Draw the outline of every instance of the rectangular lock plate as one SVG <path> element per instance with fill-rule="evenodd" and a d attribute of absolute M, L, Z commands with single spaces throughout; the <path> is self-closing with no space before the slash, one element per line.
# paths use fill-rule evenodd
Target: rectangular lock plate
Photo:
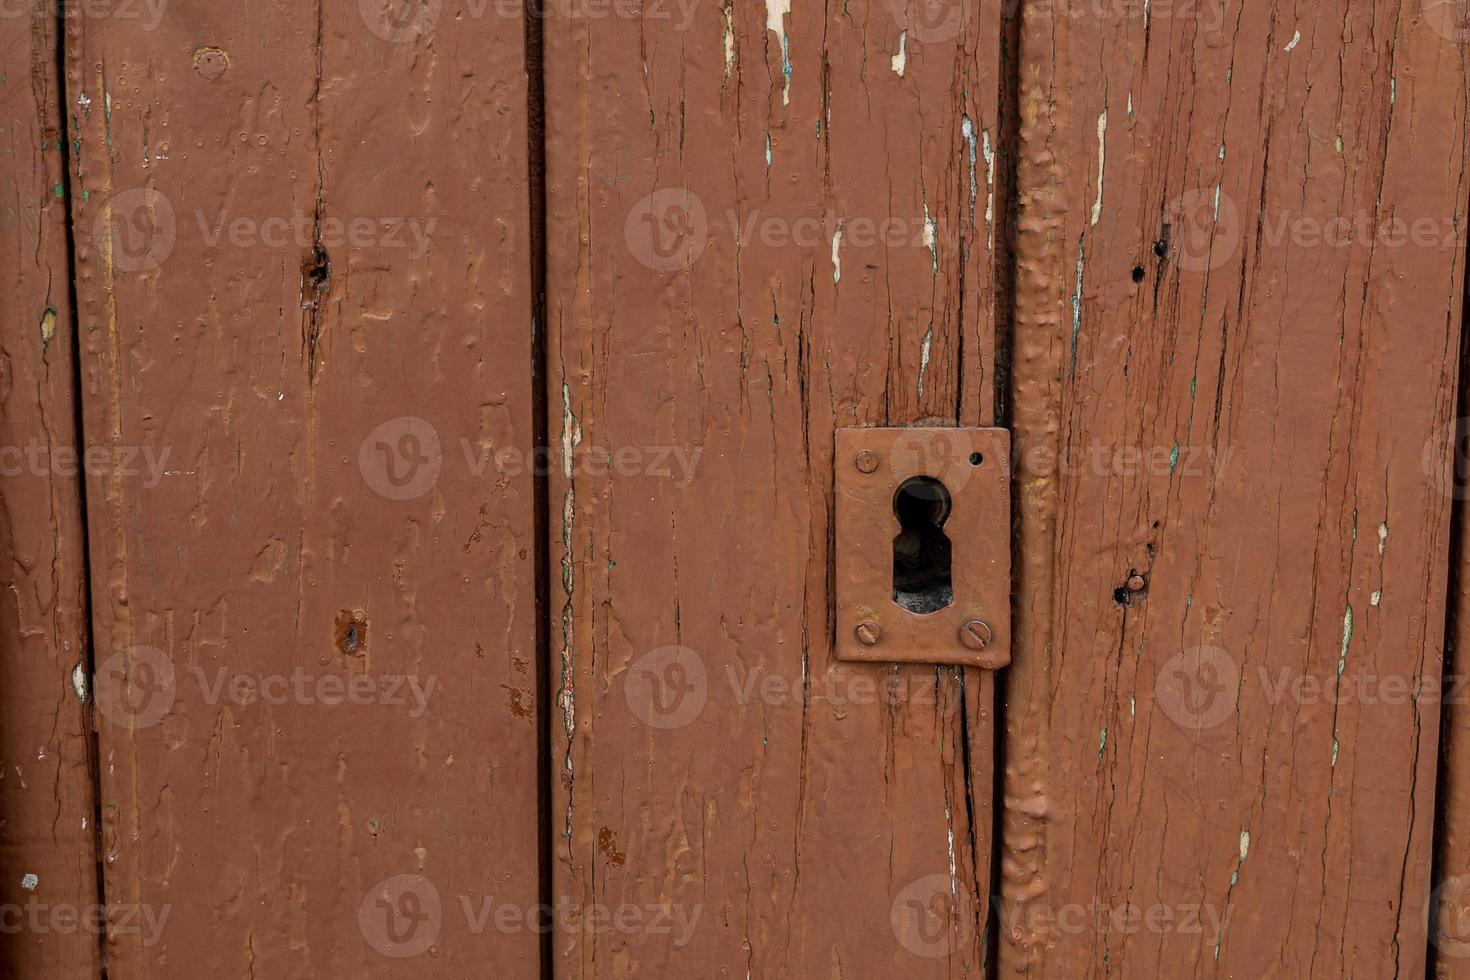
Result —
<path fill-rule="evenodd" d="M 843 428 L 835 432 L 837 658 L 846 661 L 928 663 L 999 669 L 1010 663 L 1010 432 L 995 428 Z"/>

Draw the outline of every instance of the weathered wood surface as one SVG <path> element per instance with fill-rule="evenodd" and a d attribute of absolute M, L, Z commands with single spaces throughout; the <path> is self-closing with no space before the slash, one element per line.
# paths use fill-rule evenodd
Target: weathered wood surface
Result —
<path fill-rule="evenodd" d="M 42 11 L 15 10 L 0 18 L 0 284 L 0 510 L 0 838 L 0 976 L 68 979 L 97 977 L 101 944 L 97 913 L 97 856 L 89 715 L 85 699 L 87 667 L 87 607 L 75 401 L 75 356 L 67 244 L 62 91 L 56 55 L 60 25 Z"/>
<path fill-rule="evenodd" d="M 603 924 L 556 935 L 556 976 L 981 976 L 991 843 L 992 677 L 979 671 L 838 664 L 832 657 L 833 465 L 833 430 L 844 426 L 990 422 L 993 406 L 999 11 L 866 2 L 785 5 L 662 5 L 660 14 L 588 16 L 553 6 L 546 24 L 549 392 L 559 466 L 551 483 L 555 803 L 554 880 L 557 902 Z"/>
<path fill-rule="evenodd" d="M 1331 3 L 1293 7 L 1247 2 L 1073 16 L 1027 8 L 1021 69 L 1023 133 L 1016 362 L 1018 459 L 1039 451 L 1022 480 L 1017 666 L 1009 673 L 1004 890 L 1012 923 L 1000 956 L 1003 976 L 1424 976 L 1449 500 L 1442 477 L 1450 454 L 1425 447 L 1454 415 L 1465 256 L 1465 52 L 1448 4 Z"/>
<path fill-rule="evenodd" d="M 156 23 L 71 19 L 65 55 L 78 151 L 73 189 L 87 438 L 94 444 L 164 460 L 158 472 L 110 470 L 88 480 L 97 655 L 107 898 L 168 916 L 159 933 L 113 937 L 108 950 L 109 977 L 536 976 L 540 941 L 524 920 L 537 898 L 533 483 L 530 468 L 496 452 L 531 450 L 531 344 L 523 20 L 483 5 L 437 4 L 395 20 L 369 2 L 315 5 L 170 5 Z"/>

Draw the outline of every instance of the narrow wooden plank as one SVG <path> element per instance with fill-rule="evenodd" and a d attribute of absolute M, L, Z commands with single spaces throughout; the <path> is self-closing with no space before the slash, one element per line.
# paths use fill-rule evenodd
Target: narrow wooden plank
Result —
<path fill-rule="evenodd" d="M 87 606 L 75 400 L 75 349 L 67 246 L 59 23 L 39 8 L 0 17 L 0 253 L 0 457 L 0 690 L 5 702 L 0 714 L 0 974 L 9 977 L 87 978 L 97 976 L 101 945 L 97 897 L 96 802 L 85 678 L 87 674 Z"/>
<path fill-rule="evenodd" d="M 931 22 L 928 7 L 858 0 L 820 4 L 667 5 L 636 16 L 553 7 L 547 25 L 549 391 L 559 464 L 552 481 L 553 648 L 556 727 L 555 893 L 581 924 L 554 937 L 557 976 L 980 976 L 991 828 L 992 677 L 977 671 L 835 663 L 832 651 L 833 466 L 833 430 L 847 425 L 985 424 L 993 409 L 995 179 L 999 8 L 957 8 Z"/>
<path fill-rule="evenodd" d="M 1020 645 L 1009 688 L 1005 909 L 1016 924 L 1000 954 L 1006 976 L 1424 976 L 1449 500 L 1426 468 L 1426 437 L 1453 419 L 1465 256 L 1465 58 L 1453 27 L 1407 2 L 1329 3 L 1288 8 L 1256 3 L 1154 6 L 1151 16 L 1057 18 L 1031 8 L 1024 25 L 1020 278 L 1016 371 L 1018 440 L 1041 452 L 1023 479 Z"/>
<path fill-rule="evenodd" d="M 499 451 L 528 456 L 533 442 L 523 19 L 484 5 L 437 4 L 400 13 L 355 5 L 170 5 L 158 23 L 70 20 L 66 67 L 76 102 L 78 257 L 87 434 L 115 454 L 137 447 L 168 457 L 157 485 L 107 474 L 89 481 L 103 769 L 107 899 L 170 911 L 156 943 L 116 936 L 108 950 L 109 977 L 536 976 L 540 941 L 524 919 L 537 901 L 533 473 Z"/>
<path fill-rule="evenodd" d="M 1436 805 L 1435 848 L 1435 875 L 1429 903 L 1430 959 L 1436 980 L 1459 980 L 1470 976 L 1470 770 L 1465 760 L 1470 748 L 1470 716 L 1464 697 L 1467 656 L 1470 646 L 1470 548 L 1467 544 L 1465 500 L 1470 499 L 1470 461 L 1466 455 L 1467 420 L 1470 416 L 1470 393 L 1465 384 L 1465 358 L 1462 353 L 1458 419 L 1435 433 L 1425 457 L 1447 467 L 1436 472 L 1440 483 L 1456 500 L 1452 557 L 1449 625 L 1444 667 L 1446 700 L 1443 709 Z"/>

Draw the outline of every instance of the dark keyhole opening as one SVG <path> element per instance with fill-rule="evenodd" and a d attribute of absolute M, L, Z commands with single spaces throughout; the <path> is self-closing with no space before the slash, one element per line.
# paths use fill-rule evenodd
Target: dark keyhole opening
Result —
<path fill-rule="evenodd" d="M 915 613 L 931 613 L 945 608 L 953 602 L 951 542 L 943 530 L 951 510 L 951 495 L 940 481 L 931 477 L 920 476 L 908 479 L 896 491 L 893 507 L 901 529 L 893 541 L 893 599 L 896 604 Z"/>

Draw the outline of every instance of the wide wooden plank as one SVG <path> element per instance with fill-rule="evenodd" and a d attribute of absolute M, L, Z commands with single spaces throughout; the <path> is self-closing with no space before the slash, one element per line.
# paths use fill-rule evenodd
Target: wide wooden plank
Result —
<path fill-rule="evenodd" d="M 993 412 L 999 6 L 964 7 L 932 21 L 928 7 L 861 0 L 826 3 L 666 5 L 638 13 L 553 6 L 546 22 L 549 390 L 559 465 L 550 484 L 556 789 L 555 896 L 582 924 L 555 936 L 556 976 L 980 976 L 982 968 L 991 825 L 992 675 L 969 669 L 838 664 L 833 657 L 833 466 L 833 431 L 852 425 L 986 424 Z"/>
<path fill-rule="evenodd" d="M 75 400 L 75 347 L 67 245 L 62 90 L 57 56 L 61 25 L 38 6 L 0 16 L 0 270 L 0 501 L 0 784 L 0 976 L 68 979 L 97 977 L 101 946 L 97 891 L 96 805 L 86 678 L 89 671 L 86 624 L 87 606 Z"/>
<path fill-rule="evenodd" d="M 1464 285 L 1466 86 L 1463 40 L 1449 20 L 1407 3 L 1246 4 L 1160 6 L 1077 18 L 1027 11 L 1021 71 L 1023 130 L 1016 373 L 1018 458 L 1032 461 L 1022 478 L 1018 645 L 1008 693 L 1004 907 L 1014 923 L 1000 956 L 1005 976 L 1424 976 L 1449 501 L 1428 436 L 1453 420 Z"/>
<path fill-rule="evenodd" d="M 75 196 L 87 438 L 118 453 L 137 447 L 168 458 L 155 486 L 104 474 L 89 479 L 103 773 L 107 898 L 170 911 L 155 944 L 119 936 L 108 946 L 109 977 L 536 976 L 540 939 L 525 921 L 537 898 L 533 471 L 498 452 L 531 453 L 531 305 L 523 21 L 518 12 L 451 2 L 403 12 L 366 4 L 279 5 L 171 4 L 157 24 L 74 18 L 68 25 L 67 72 L 77 108 Z"/>

